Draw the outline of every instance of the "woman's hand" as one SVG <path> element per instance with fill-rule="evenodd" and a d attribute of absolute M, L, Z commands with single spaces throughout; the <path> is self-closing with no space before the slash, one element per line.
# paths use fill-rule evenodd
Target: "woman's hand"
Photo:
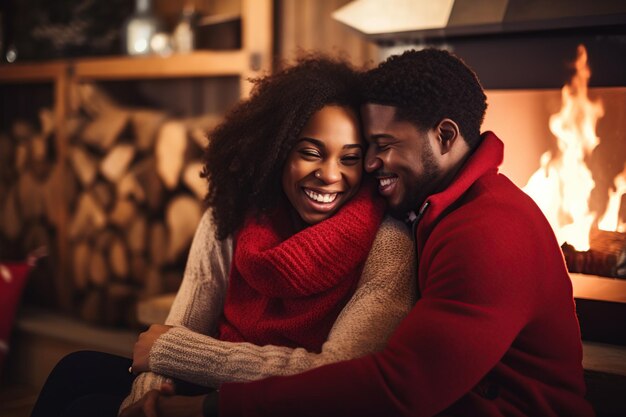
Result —
<path fill-rule="evenodd" d="M 158 400 L 161 394 L 158 390 L 154 389 L 146 393 L 141 399 L 122 410 L 118 417 L 158 417 L 156 406 Z"/>
<path fill-rule="evenodd" d="M 149 367 L 149 353 L 156 339 L 169 330 L 172 326 L 156 324 L 152 324 L 148 330 L 140 334 L 137 341 L 134 346 L 133 355 L 132 372 L 136 374 L 150 370 Z"/>
<path fill-rule="evenodd" d="M 142 397 L 138 400 L 120 411 L 118 417 L 135 417 L 140 416 L 157 417 L 156 407 L 160 396 L 175 396 L 175 387 L 173 381 L 168 378 L 161 385 L 160 389 L 153 389 L 149 391 Z"/>

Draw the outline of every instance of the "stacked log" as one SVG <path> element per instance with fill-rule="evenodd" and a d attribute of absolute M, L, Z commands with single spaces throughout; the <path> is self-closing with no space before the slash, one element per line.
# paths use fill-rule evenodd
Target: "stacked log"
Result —
<path fill-rule="evenodd" d="M 593 275 L 618 278 L 626 278 L 626 233 L 615 232 L 593 229 L 590 234 L 590 249 L 586 251 L 577 251 L 570 245 L 564 244 L 562 248 L 569 271 Z"/>
<path fill-rule="evenodd" d="M 126 108 L 117 104 L 93 85 L 82 85 L 79 92 L 81 111 L 86 117 L 83 128 L 77 130 L 69 145 L 68 159 L 79 184 L 75 206 L 71 208 L 68 223 L 69 250 L 78 302 L 78 313 L 86 320 L 100 323 L 134 325 L 136 300 L 176 290 L 180 284 L 189 247 L 202 213 L 202 200 L 207 187 L 200 175 L 201 157 L 206 142 L 198 144 L 191 132 L 211 130 L 217 121 L 216 117 L 176 119 L 159 110 Z M 196 169 L 195 175 L 186 172 L 191 166 Z M 185 180 L 188 175 L 195 178 L 193 182 Z"/>
<path fill-rule="evenodd" d="M 56 168 L 53 156 L 55 152 L 54 143 L 52 110 L 43 108 L 39 113 L 39 119 L 30 121 L 24 120 L 15 120 L 8 131 L 0 133 L 0 238 L 4 242 L 0 256 L 24 259 L 26 254 L 44 245 L 54 251 L 55 247 L 54 232 L 59 222 L 58 211 L 54 209 L 59 204 L 67 203 L 72 197 L 73 185 L 72 178 L 63 177 L 62 172 Z M 63 186 L 68 188 L 63 193 Z"/>
<path fill-rule="evenodd" d="M 63 171 L 57 161 L 57 154 L 53 110 L 43 107 L 33 119 L 25 118 L 9 121 L 0 134 L 0 259 L 25 260 L 29 254 L 43 249 L 53 257 L 59 253 L 57 236 L 62 219 L 60 209 L 70 204 L 75 194 L 75 179 L 68 173 Z M 39 291 L 29 289 L 28 293 L 39 300 L 43 305 L 67 309 L 71 294 L 58 286 L 51 282 L 58 265 L 57 260 L 38 263 L 40 270 L 37 279 L 42 285 Z"/>
<path fill-rule="evenodd" d="M 132 326 L 136 324 L 135 307 L 137 300 L 176 290 L 180 284 L 189 247 L 202 213 L 202 200 L 208 186 L 200 176 L 202 151 L 207 142 L 206 133 L 218 122 L 218 117 L 174 118 L 159 110 L 122 107 L 94 85 L 82 84 L 75 93 L 79 103 L 74 117 L 67 121 L 68 141 L 65 159 L 55 161 L 53 145 L 54 120 L 51 109 L 42 109 L 38 124 L 16 120 L 9 135 L 0 135 L 0 238 L 9 246 L 14 242 L 27 243 L 23 253 L 45 244 L 53 255 L 60 211 L 66 213 L 64 252 L 67 256 L 67 274 L 71 275 L 72 311 L 89 322 L 111 325 Z"/>

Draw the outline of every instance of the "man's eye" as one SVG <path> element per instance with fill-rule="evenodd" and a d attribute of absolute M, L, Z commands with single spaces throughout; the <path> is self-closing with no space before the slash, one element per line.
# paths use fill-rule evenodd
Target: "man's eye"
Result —
<path fill-rule="evenodd" d="M 359 155 L 346 155 L 341 158 L 343 164 L 348 165 L 355 165 L 359 163 L 361 160 L 363 158 Z"/>
<path fill-rule="evenodd" d="M 377 143 L 376 146 L 377 151 L 384 151 L 388 149 L 389 145 L 384 143 Z"/>

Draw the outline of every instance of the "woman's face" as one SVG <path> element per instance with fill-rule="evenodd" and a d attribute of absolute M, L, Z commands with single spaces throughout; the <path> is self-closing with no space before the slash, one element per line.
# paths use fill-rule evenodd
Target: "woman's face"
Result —
<path fill-rule="evenodd" d="M 357 116 L 351 109 L 329 104 L 314 114 L 305 125 L 295 146 L 289 153 L 283 170 L 282 181 L 283 189 L 293 207 L 303 222 L 312 225 L 328 218 L 338 211 L 358 190 L 363 173 L 363 163 L 364 145 L 361 140 Z"/>

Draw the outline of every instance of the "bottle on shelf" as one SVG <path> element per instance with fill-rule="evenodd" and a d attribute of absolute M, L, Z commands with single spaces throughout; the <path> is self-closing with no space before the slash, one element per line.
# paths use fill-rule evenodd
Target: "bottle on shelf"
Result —
<path fill-rule="evenodd" d="M 192 52 L 195 48 L 196 13 L 193 4 L 187 3 L 183 8 L 180 19 L 174 30 L 172 37 L 175 51 L 179 53 L 187 53 Z"/>
<path fill-rule="evenodd" d="M 152 53 L 151 42 L 153 35 L 159 31 L 161 27 L 161 21 L 157 18 L 152 9 L 152 0 L 136 0 L 136 11 L 128 18 L 124 24 L 122 34 L 123 46 L 123 52 L 129 55 L 147 55 Z"/>

